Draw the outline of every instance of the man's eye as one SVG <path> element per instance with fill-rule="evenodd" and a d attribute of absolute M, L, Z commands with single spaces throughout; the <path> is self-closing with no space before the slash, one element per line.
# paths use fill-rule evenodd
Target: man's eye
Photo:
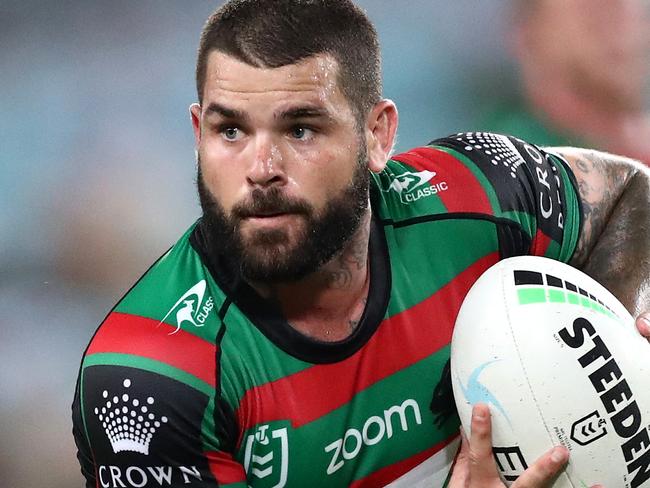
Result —
<path fill-rule="evenodd" d="M 230 141 L 234 141 L 238 139 L 240 134 L 240 132 L 238 128 L 234 127 L 226 127 L 221 129 L 221 133 L 226 140 Z"/>
<path fill-rule="evenodd" d="M 297 126 L 291 129 L 291 136 L 295 139 L 304 140 L 302 139 L 307 139 L 312 135 L 313 131 L 309 128 L 300 126 Z"/>

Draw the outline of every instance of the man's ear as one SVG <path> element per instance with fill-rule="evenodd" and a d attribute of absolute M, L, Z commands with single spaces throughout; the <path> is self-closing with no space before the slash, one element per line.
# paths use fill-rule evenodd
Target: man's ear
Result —
<path fill-rule="evenodd" d="M 197 148 L 200 144 L 201 132 L 200 124 L 201 118 L 201 107 L 198 103 L 194 103 L 190 105 L 189 109 L 195 140 L 195 144 Z"/>
<path fill-rule="evenodd" d="M 377 173 L 383 170 L 393 150 L 396 132 L 398 124 L 398 114 L 396 106 L 391 100 L 384 99 L 377 103 L 373 108 L 369 114 L 366 123 L 365 133 L 368 152 L 368 165 L 370 170 Z"/>

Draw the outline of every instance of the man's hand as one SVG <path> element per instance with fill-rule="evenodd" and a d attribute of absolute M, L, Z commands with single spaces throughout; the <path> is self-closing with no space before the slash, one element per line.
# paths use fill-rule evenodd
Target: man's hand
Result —
<path fill-rule="evenodd" d="M 463 434 L 461 449 L 456 460 L 448 488 L 500 488 L 506 486 L 500 481 L 492 452 L 491 437 L 491 424 L 489 408 L 484 404 L 478 404 L 473 407 L 471 425 L 471 436 L 469 442 Z M 557 476 L 568 461 L 569 454 L 566 448 L 559 446 L 553 448 L 538 459 L 512 484 L 512 488 L 538 488 L 551 487 Z"/>

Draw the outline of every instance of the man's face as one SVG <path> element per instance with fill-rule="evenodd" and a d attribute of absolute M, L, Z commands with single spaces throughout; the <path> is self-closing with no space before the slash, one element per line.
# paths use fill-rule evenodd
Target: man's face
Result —
<path fill-rule="evenodd" d="M 534 31 L 537 47 L 535 60 L 548 70 L 561 70 L 574 88 L 591 97 L 596 98 L 603 104 L 619 109 L 636 109 L 641 105 L 650 65 L 650 25 L 648 8 L 644 0 L 540 0 L 537 12 L 532 18 L 531 27 Z"/>
<path fill-rule="evenodd" d="M 245 277 L 255 281 L 275 282 L 296 280 L 314 271 L 340 251 L 356 230 L 367 205 L 368 173 L 365 147 L 353 113 L 337 82 L 337 64 L 329 56 L 319 55 L 296 64 L 277 68 L 256 68 L 219 52 L 209 54 L 202 108 L 192 107 L 199 159 L 198 187 L 204 216 L 220 250 L 238 260 Z"/>

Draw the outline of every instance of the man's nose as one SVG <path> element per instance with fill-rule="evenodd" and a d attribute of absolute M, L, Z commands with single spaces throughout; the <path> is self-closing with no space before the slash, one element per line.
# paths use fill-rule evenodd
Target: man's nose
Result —
<path fill-rule="evenodd" d="M 285 166 L 282 153 L 278 145 L 268 136 L 259 135 L 255 143 L 255 154 L 247 175 L 247 179 L 251 185 L 265 187 L 276 185 L 281 185 L 286 183 Z"/>

